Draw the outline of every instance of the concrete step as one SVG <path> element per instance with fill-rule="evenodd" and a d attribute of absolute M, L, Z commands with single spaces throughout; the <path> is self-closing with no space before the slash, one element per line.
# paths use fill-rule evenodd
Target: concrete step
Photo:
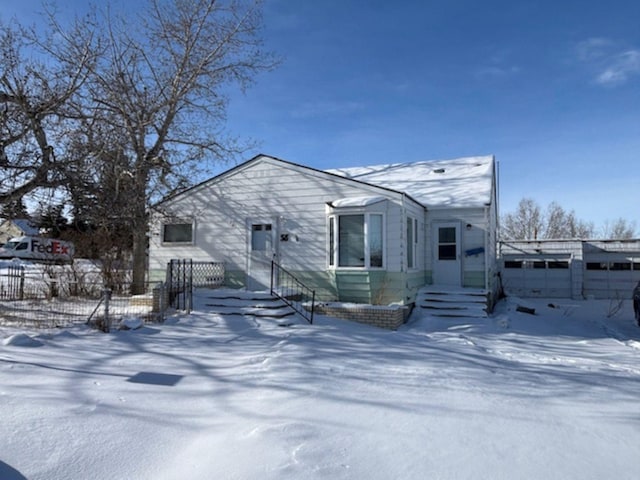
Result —
<path fill-rule="evenodd" d="M 205 296 L 204 304 L 210 312 L 225 315 L 246 315 L 263 318 L 282 318 L 293 315 L 296 313 L 281 300 L 272 296 L 267 292 L 255 292 L 242 290 L 224 289 L 218 289 L 209 291 Z"/>
<path fill-rule="evenodd" d="M 428 311 L 430 315 L 441 317 L 464 317 L 483 318 L 488 316 L 487 311 L 487 296 L 486 291 L 479 289 L 468 289 L 457 287 L 435 286 L 426 286 L 418 292 L 416 303 L 419 307 Z"/>

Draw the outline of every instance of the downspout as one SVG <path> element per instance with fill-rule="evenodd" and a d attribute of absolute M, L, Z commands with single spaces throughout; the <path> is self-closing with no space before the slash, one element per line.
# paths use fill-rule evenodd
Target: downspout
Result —
<path fill-rule="evenodd" d="M 491 255 L 491 251 L 489 250 L 490 238 L 491 234 L 490 232 L 492 226 L 490 220 L 489 210 L 491 207 L 490 205 L 485 207 L 485 225 L 487 226 L 485 232 L 485 259 L 484 263 L 485 275 L 485 291 L 489 292 L 489 258 Z"/>

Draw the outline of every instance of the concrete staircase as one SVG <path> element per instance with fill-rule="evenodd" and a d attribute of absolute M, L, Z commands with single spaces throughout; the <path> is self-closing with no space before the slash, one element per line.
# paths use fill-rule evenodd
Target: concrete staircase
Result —
<path fill-rule="evenodd" d="M 466 317 L 483 318 L 488 317 L 487 292 L 483 289 L 478 289 L 442 286 L 428 285 L 419 290 L 416 301 L 416 306 L 433 316 L 442 317 Z"/>
<path fill-rule="evenodd" d="M 207 293 L 203 300 L 203 304 L 209 312 L 225 315 L 246 315 L 263 318 L 274 318 L 279 319 L 295 315 L 295 311 L 281 300 L 271 296 L 268 292 L 255 292 L 242 290 L 222 289 L 215 289 Z"/>

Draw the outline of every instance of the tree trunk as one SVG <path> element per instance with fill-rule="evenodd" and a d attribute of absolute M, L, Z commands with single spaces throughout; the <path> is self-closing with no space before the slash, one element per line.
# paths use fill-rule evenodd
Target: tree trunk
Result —
<path fill-rule="evenodd" d="M 133 242 L 132 275 L 131 294 L 135 295 L 145 293 L 146 263 L 147 265 L 147 227 L 146 222 L 135 222 L 136 224 L 133 233 Z"/>

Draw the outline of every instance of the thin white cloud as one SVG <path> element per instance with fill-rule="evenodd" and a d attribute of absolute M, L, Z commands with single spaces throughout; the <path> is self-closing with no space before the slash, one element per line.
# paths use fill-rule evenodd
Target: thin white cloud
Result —
<path fill-rule="evenodd" d="M 500 78 L 508 76 L 517 74 L 520 72 L 520 68 L 516 66 L 502 66 L 493 65 L 477 68 L 476 75 L 481 78 Z"/>
<path fill-rule="evenodd" d="M 348 101 L 319 100 L 315 101 L 311 101 L 300 104 L 292 111 L 292 118 L 308 118 L 326 116 L 338 116 L 347 115 L 361 110 L 365 107 L 363 103 L 354 101 Z"/>
<path fill-rule="evenodd" d="M 477 78 L 486 80 L 507 78 L 521 73 L 521 68 L 511 60 L 514 55 L 513 49 L 501 47 L 489 52 L 488 58 L 485 59 L 482 64 L 475 68 L 473 73 Z"/>
<path fill-rule="evenodd" d="M 636 76 L 640 76 L 640 49 L 636 48 L 631 48 L 623 49 L 611 39 L 599 37 L 593 37 L 578 43 L 576 47 L 576 54 L 578 59 L 592 68 L 594 72 L 594 83 L 604 86 L 615 86 L 623 84 L 629 81 Z"/>
<path fill-rule="evenodd" d="M 609 39 L 600 37 L 593 37 L 578 43 L 576 50 L 578 58 L 582 61 L 587 62 L 601 59 L 606 56 L 608 51 L 614 47 L 613 41 Z"/>
<path fill-rule="evenodd" d="M 632 77 L 640 74 L 640 49 L 633 49 L 621 53 L 610 59 L 610 63 L 608 67 L 598 75 L 596 82 L 603 85 L 615 85 L 625 83 Z"/>

